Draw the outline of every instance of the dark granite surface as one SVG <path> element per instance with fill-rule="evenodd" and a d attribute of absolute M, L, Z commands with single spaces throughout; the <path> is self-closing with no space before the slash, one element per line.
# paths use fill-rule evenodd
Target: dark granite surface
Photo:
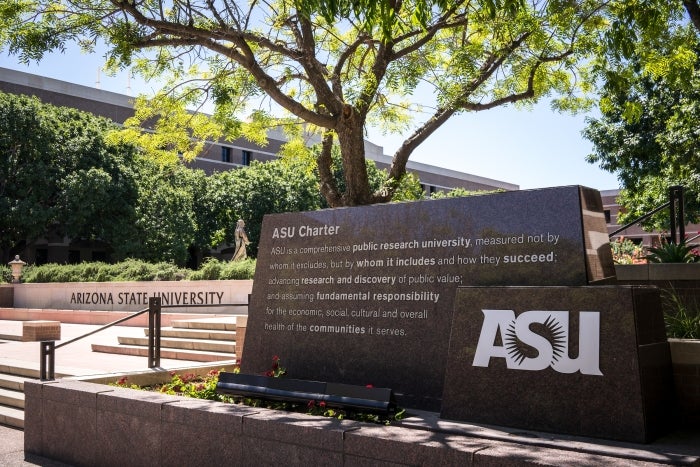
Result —
<path fill-rule="evenodd" d="M 243 372 L 260 374 L 269 369 L 274 355 L 280 356 L 291 377 L 393 388 L 400 404 L 432 410 L 439 410 L 456 287 L 467 285 L 586 285 L 591 281 L 601 279 L 612 270 L 611 257 L 598 240 L 605 232 L 598 192 L 575 186 L 442 200 L 401 203 L 265 216 L 247 329 Z"/>
<path fill-rule="evenodd" d="M 672 393 L 670 357 L 664 335 L 655 327 L 663 328 L 661 310 L 650 305 L 658 302 L 658 291 L 628 287 L 548 287 L 460 288 L 457 293 L 441 415 L 445 418 L 536 430 L 639 442 L 644 442 L 662 433 L 668 421 L 663 414 L 672 414 Z"/>

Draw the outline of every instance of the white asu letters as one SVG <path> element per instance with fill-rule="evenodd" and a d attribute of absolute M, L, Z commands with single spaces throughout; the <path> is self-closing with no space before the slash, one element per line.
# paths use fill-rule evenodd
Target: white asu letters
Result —
<path fill-rule="evenodd" d="M 483 309 L 484 319 L 472 366 L 488 367 L 491 358 L 504 358 L 508 369 L 538 371 L 550 367 L 560 373 L 574 373 L 578 371 L 587 375 L 602 375 L 599 366 L 600 326 L 600 312 L 585 311 L 579 312 L 579 355 L 576 359 L 569 358 L 569 311 L 545 311 L 535 310 L 523 312 L 516 317 L 514 310 L 497 310 Z M 534 348 L 537 352 L 537 356 L 527 356 L 523 350 L 523 346 Z M 538 334 L 530 327 L 537 322 L 543 330 Z M 500 335 L 502 345 L 496 345 L 496 338 Z"/>

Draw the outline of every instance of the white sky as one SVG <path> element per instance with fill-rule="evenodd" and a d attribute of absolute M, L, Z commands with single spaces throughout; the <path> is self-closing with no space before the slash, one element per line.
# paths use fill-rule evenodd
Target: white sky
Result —
<path fill-rule="evenodd" d="M 453 117 L 415 151 L 410 160 L 516 184 L 522 189 L 569 185 L 582 185 L 601 190 L 614 189 L 619 186 L 616 177 L 585 161 L 585 156 L 592 151 L 591 143 L 581 137 L 585 115 L 572 116 L 551 111 L 548 102 L 537 105 L 533 111 L 517 110 L 510 107 Z M 96 86 L 98 71 L 103 61 L 100 55 L 86 55 L 69 49 L 66 53 L 47 56 L 38 64 L 25 65 L 18 62 L 17 57 L 0 54 L 0 66 L 88 86 Z M 113 78 L 99 73 L 100 89 L 133 95 L 150 90 L 147 84 L 130 82 L 125 73 Z M 374 143 L 383 146 L 385 154 L 391 155 L 403 140 L 401 136 L 384 136 L 370 129 L 368 139 Z"/>

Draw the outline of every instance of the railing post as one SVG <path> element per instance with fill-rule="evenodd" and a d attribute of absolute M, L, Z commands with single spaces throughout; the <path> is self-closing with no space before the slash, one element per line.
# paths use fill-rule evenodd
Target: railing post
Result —
<path fill-rule="evenodd" d="M 669 189 L 670 215 L 670 223 L 671 243 L 681 244 L 685 238 L 684 198 L 684 188 L 681 186 L 671 186 Z"/>
<path fill-rule="evenodd" d="M 42 341 L 40 344 L 40 381 L 55 380 L 55 341 Z"/>
<path fill-rule="evenodd" d="M 155 368 L 160 367 L 161 330 L 161 298 L 157 296 L 149 298 L 149 322 L 148 345 L 148 368 Z"/>

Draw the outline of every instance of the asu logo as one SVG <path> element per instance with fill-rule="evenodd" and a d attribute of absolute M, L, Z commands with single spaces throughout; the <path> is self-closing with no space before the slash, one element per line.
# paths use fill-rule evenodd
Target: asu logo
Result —
<path fill-rule="evenodd" d="M 504 358 L 508 369 L 538 371 L 550 367 L 559 373 L 574 373 L 578 371 L 582 374 L 591 375 L 602 375 L 599 366 L 600 312 L 585 311 L 579 312 L 579 355 L 575 358 L 569 358 L 569 311 L 542 311 L 536 310 L 523 312 L 516 317 L 514 310 L 493 310 L 483 309 L 484 319 L 472 366 L 488 367 L 491 358 Z M 496 345 L 498 335 L 502 345 Z"/>

